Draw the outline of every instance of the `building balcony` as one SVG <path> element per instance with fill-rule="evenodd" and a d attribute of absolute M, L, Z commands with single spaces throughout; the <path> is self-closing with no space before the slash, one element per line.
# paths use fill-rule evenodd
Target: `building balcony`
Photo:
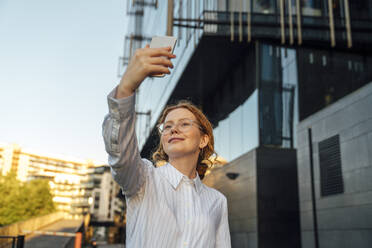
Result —
<path fill-rule="evenodd" d="M 94 188 L 95 184 L 92 182 L 86 182 L 88 183 L 83 183 L 79 185 L 79 188 L 90 189 Z"/>
<path fill-rule="evenodd" d="M 90 206 L 89 201 L 84 199 L 85 200 L 73 201 L 71 204 L 71 206 L 74 207 L 88 207 Z"/>
<path fill-rule="evenodd" d="M 313 16 L 297 15 L 294 8 L 292 16 L 285 13 L 257 13 L 226 11 L 204 11 L 199 19 L 185 18 L 174 18 L 173 26 L 177 27 L 203 30 L 203 35 L 214 36 L 225 36 L 229 37 L 231 41 L 248 42 L 257 40 L 265 42 L 271 42 L 282 45 L 293 46 L 328 47 L 334 47 L 338 49 L 349 50 L 372 50 L 369 45 L 372 41 L 372 19 L 364 19 L 360 20 L 341 17 L 317 16 Z"/>

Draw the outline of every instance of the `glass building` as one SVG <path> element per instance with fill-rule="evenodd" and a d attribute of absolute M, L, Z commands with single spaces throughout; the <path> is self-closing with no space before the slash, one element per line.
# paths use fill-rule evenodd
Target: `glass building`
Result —
<path fill-rule="evenodd" d="M 204 179 L 204 183 L 221 191 L 228 198 L 230 228 L 233 247 L 348 247 L 343 240 L 347 239 L 358 247 L 369 247 L 372 242 L 372 217 L 362 222 L 340 221 L 346 214 L 360 219 L 359 213 L 372 213 L 372 186 L 365 184 L 354 190 L 349 187 L 360 177 L 360 168 L 351 168 L 349 140 L 361 140 L 366 147 L 372 147 L 371 131 L 369 118 L 370 112 L 357 111 L 371 98 L 372 64 L 372 2 L 364 0 L 180 0 L 135 0 L 127 1 L 128 29 L 124 43 L 124 55 L 120 58 L 119 71 L 120 76 L 134 51 L 148 43 L 153 36 L 173 35 L 179 38 L 174 52 L 177 56 L 171 75 L 160 78 L 149 78 L 138 88 L 136 108 L 137 115 L 136 130 L 142 157 L 150 158 L 159 141 L 156 124 L 164 107 L 181 99 L 187 99 L 200 106 L 214 126 L 215 148 L 218 154 L 228 161 L 227 165 L 212 170 Z M 325 158 L 335 155 L 326 153 L 338 143 L 339 168 Z M 367 152 L 358 159 L 362 161 L 368 175 L 372 175 L 372 161 Z M 332 119 L 352 104 L 362 104 L 342 117 Z M 345 173 L 341 181 L 332 181 L 334 171 Z M 363 193 L 366 200 L 362 202 L 351 197 Z M 332 189 L 337 187 L 336 194 L 324 194 L 328 186 Z M 342 208 L 346 210 L 340 214 L 333 214 Z M 348 122 L 348 118 L 354 119 L 355 123 Z"/>

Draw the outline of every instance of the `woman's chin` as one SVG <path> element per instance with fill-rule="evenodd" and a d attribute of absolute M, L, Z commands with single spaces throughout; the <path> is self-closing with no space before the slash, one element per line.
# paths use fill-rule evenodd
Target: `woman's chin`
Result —
<path fill-rule="evenodd" d="M 169 159 L 179 158 L 182 157 L 189 156 L 195 153 L 194 151 L 190 151 L 183 149 L 171 149 L 166 152 L 167 156 L 168 154 Z"/>
<path fill-rule="evenodd" d="M 185 152 L 181 150 L 177 151 L 178 150 L 173 150 L 168 152 L 167 153 L 168 157 L 171 158 L 176 158 L 181 157 L 185 155 Z"/>

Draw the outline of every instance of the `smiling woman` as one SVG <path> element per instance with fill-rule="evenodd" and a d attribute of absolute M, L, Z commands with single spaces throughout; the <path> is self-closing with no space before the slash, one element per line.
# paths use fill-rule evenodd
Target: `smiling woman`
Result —
<path fill-rule="evenodd" d="M 157 168 L 150 160 L 140 158 L 135 131 L 135 91 L 147 76 L 155 75 L 163 73 L 170 74 L 168 67 L 174 67 L 170 60 L 176 56 L 170 53 L 170 48 L 146 48 L 138 49 L 130 61 L 120 83 L 108 96 L 109 113 L 105 118 L 103 125 L 103 134 L 106 150 L 109 155 L 109 164 L 112 169 L 112 175 L 121 187 L 126 197 L 127 208 L 126 247 L 172 248 L 177 247 L 198 247 L 203 248 L 222 247 L 227 248 L 231 247 L 228 220 L 227 200 L 225 196 L 216 190 L 208 187 L 201 182 L 204 175 L 209 157 L 214 153 L 214 141 L 212 125 L 199 108 L 188 102 L 182 101 L 175 105 L 169 106 L 164 110 L 159 121 L 160 144 L 153 155 L 154 162 L 165 161 L 165 165 Z"/>
<path fill-rule="evenodd" d="M 190 146 L 188 143 L 188 136 L 199 136 L 203 139 L 203 143 L 198 146 L 199 151 L 193 151 L 198 154 L 196 162 L 190 164 L 196 164 L 196 169 L 200 178 L 203 179 L 209 163 L 210 164 L 214 163 L 210 160 L 211 155 L 216 154 L 214 150 L 214 142 L 213 129 L 211 124 L 202 111 L 190 102 L 183 100 L 177 104 L 166 107 L 161 117 L 160 117 L 158 126 L 161 137 L 158 147 L 152 157 L 155 163 L 162 161 L 168 161 L 173 164 L 171 160 L 175 157 L 175 148 L 170 144 L 177 143 L 176 140 L 182 141 L 187 140 L 176 147 L 181 151 L 181 155 L 184 155 Z M 180 119 L 176 122 L 171 118 Z M 173 153 L 170 158 L 168 154 Z M 192 171 L 192 176 L 196 174 Z M 182 173 L 182 168 L 178 168 L 179 169 Z M 183 172 L 187 173 L 187 169 Z M 193 139 L 195 140 L 199 137 Z"/>

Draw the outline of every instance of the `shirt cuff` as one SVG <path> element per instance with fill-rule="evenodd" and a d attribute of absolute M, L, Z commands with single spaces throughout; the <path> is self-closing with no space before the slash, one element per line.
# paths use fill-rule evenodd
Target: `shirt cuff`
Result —
<path fill-rule="evenodd" d="M 112 117 L 118 120 L 122 120 L 131 114 L 134 113 L 135 109 L 135 93 L 127 97 L 122 98 L 118 99 L 115 98 L 117 87 L 116 87 L 108 94 L 107 99 L 109 108 L 109 112 Z"/>

